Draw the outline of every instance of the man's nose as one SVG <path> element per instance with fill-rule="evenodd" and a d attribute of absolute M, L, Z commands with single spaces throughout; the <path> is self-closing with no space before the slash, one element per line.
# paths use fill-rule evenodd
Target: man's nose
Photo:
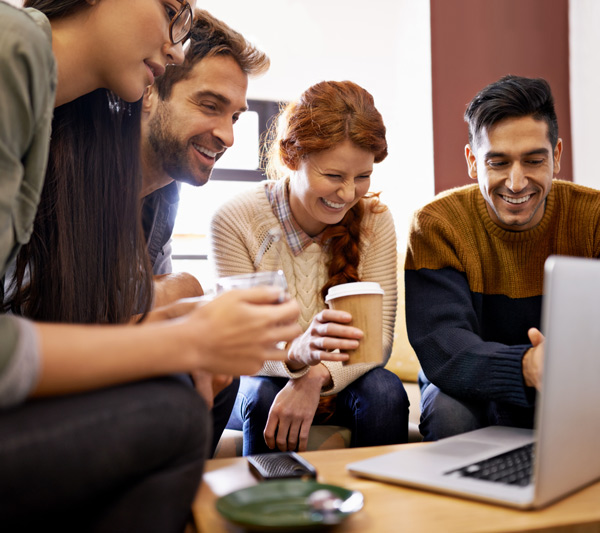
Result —
<path fill-rule="evenodd" d="M 519 192 L 524 189 L 527 185 L 527 179 L 523 168 L 520 163 L 516 163 L 511 166 L 510 173 L 507 180 L 507 187 L 513 192 Z"/>
<path fill-rule="evenodd" d="M 224 147 L 229 148 L 234 144 L 234 138 L 233 123 L 229 117 L 223 117 L 218 123 L 213 131 L 213 135 L 219 139 L 221 143 Z"/>

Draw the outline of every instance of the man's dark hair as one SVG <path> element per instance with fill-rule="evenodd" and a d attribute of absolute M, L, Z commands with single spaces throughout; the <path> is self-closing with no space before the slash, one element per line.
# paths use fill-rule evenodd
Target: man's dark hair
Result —
<path fill-rule="evenodd" d="M 468 106 L 464 116 L 469 128 L 469 142 L 473 148 L 482 129 L 488 129 L 503 119 L 530 116 L 536 120 L 543 120 L 548 126 L 548 137 L 553 150 L 558 142 L 558 124 L 554 106 L 554 102 L 549 83 L 541 78 L 528 78 L 511 75 L 507 75 L 486 87 L 475 96 Z"/>
<path fill-rule="evenodd" d="M 180 65 L 171 65 L 167 67 L 165 73 L 157 79 L 154 84 L 161 100 L 165 100 L 169 98 L 173 85 L 180 81 L 187 79 L 194 66 L 204 58 L 222 55 L 232 57 L 246 75 L 257 75 L 265 72 L 270 67 L 270 61 L 266 54 L 259 50 L 236 31 L 204 10 L 196 9 L 194 15 L 194 23 L 191 31 L 189 47 L 186 51 L 184 63 Z"/>

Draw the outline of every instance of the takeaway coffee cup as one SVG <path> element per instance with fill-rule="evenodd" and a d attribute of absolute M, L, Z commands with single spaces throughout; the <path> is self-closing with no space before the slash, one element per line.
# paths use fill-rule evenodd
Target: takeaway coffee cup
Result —
<path fill-rule="evenodd" d="M 382 327 L 383 303 L 383 290 L 377 282 L 354 282 L 330 287 L 325 300 L 330 309 L 346 311 L 352 315 L 351 325 L 362 330 L 364 334 L 363 338 L 359 340 L 359 347 L 354 350 L 348 350 L 349 359 L 345 364 L 368 363 L 383 363 L 383 331 Z"/>
<path fill-rule="evenodd" d="M 282 291 L 278 302 L 284 302 L 287 298 L 287 294 L 288 288 L 286 279 L 282 269 L 275 271 L 264 271 L 225 277 L 218 279 L 216 285 L 216 293 L 219 294 L 234 289 L 245 289 L 260 286 L 273 286 L 278 288 Z"/>

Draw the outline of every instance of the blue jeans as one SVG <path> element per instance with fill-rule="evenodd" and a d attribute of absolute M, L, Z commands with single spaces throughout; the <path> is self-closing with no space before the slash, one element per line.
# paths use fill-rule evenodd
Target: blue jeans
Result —
<path fill-rule="evenodd" d="M 323 424 L 344 426 L 351 430 L 351 447 L 373 446 L 408 442 L 408 417 L 409 401 L 401 381 L 394 373 L 380 367 L 376 367 L 350 384 L 337 394 L 335 413 Z M 288 382 L 288 378 L 256 377 L 242 377 L 235 405 L 227 427 L 231 429 L 243 430 L 244 437 L 243 454 L 246 455 L 279 451 L 268 449 L 263 434 L 271 406 L 277 394 Z"/>
<path fill-rule="evenodd" d="M 433 441 L 485 427 L 497 425 L 532 428 L 534 420 L 534 408 L 521 407 L 492 401 L 472 400 L 459 399 L 446 394 L 428 380 L 422 371 L 419 374 L 419 384 L 421 391 L 421 416 L 419 429 L 425 441 Z"/>
<path fill-rule="evenodd" d="M 209 452 L 211 429 L 207 406 L 193 388 L 172 377 L 166 377 L 68 396 L 30 400 L 18 406 L 0 411 L 0 514 L 3 531 L 45 530 L 67 532 L 182 532 L 189 518 L 190 507 L 200 482 L 204 461 Z"/>

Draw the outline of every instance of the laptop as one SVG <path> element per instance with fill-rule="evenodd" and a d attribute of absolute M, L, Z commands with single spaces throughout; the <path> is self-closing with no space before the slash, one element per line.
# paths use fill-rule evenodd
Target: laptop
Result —
<path fill-rule="evenodd" d="M 525 509 L 540 508 L 600 479 L 600 316 L 600 260 L 551 255 L 545 263 L 544 296 L 542 306 L 542 331 L 545 336 L 545 352 L 542 390 L 537 397 L 534 430 L 496 426 L 481 429 L 422 445 L 348 464 L 349 472 L 358 476 Z M 521 459 L 513 459 L 509 471 L 504 470 L 509 459 L 518 447 Z M 514 474 L 516 460 L 521 471 L 516 477 L 506 477 L 505 473 Z M 532 459 L 528 467 L 525 458 L 533 449 Z M 490 473 L 501 480 L 489 480 Z"/>

